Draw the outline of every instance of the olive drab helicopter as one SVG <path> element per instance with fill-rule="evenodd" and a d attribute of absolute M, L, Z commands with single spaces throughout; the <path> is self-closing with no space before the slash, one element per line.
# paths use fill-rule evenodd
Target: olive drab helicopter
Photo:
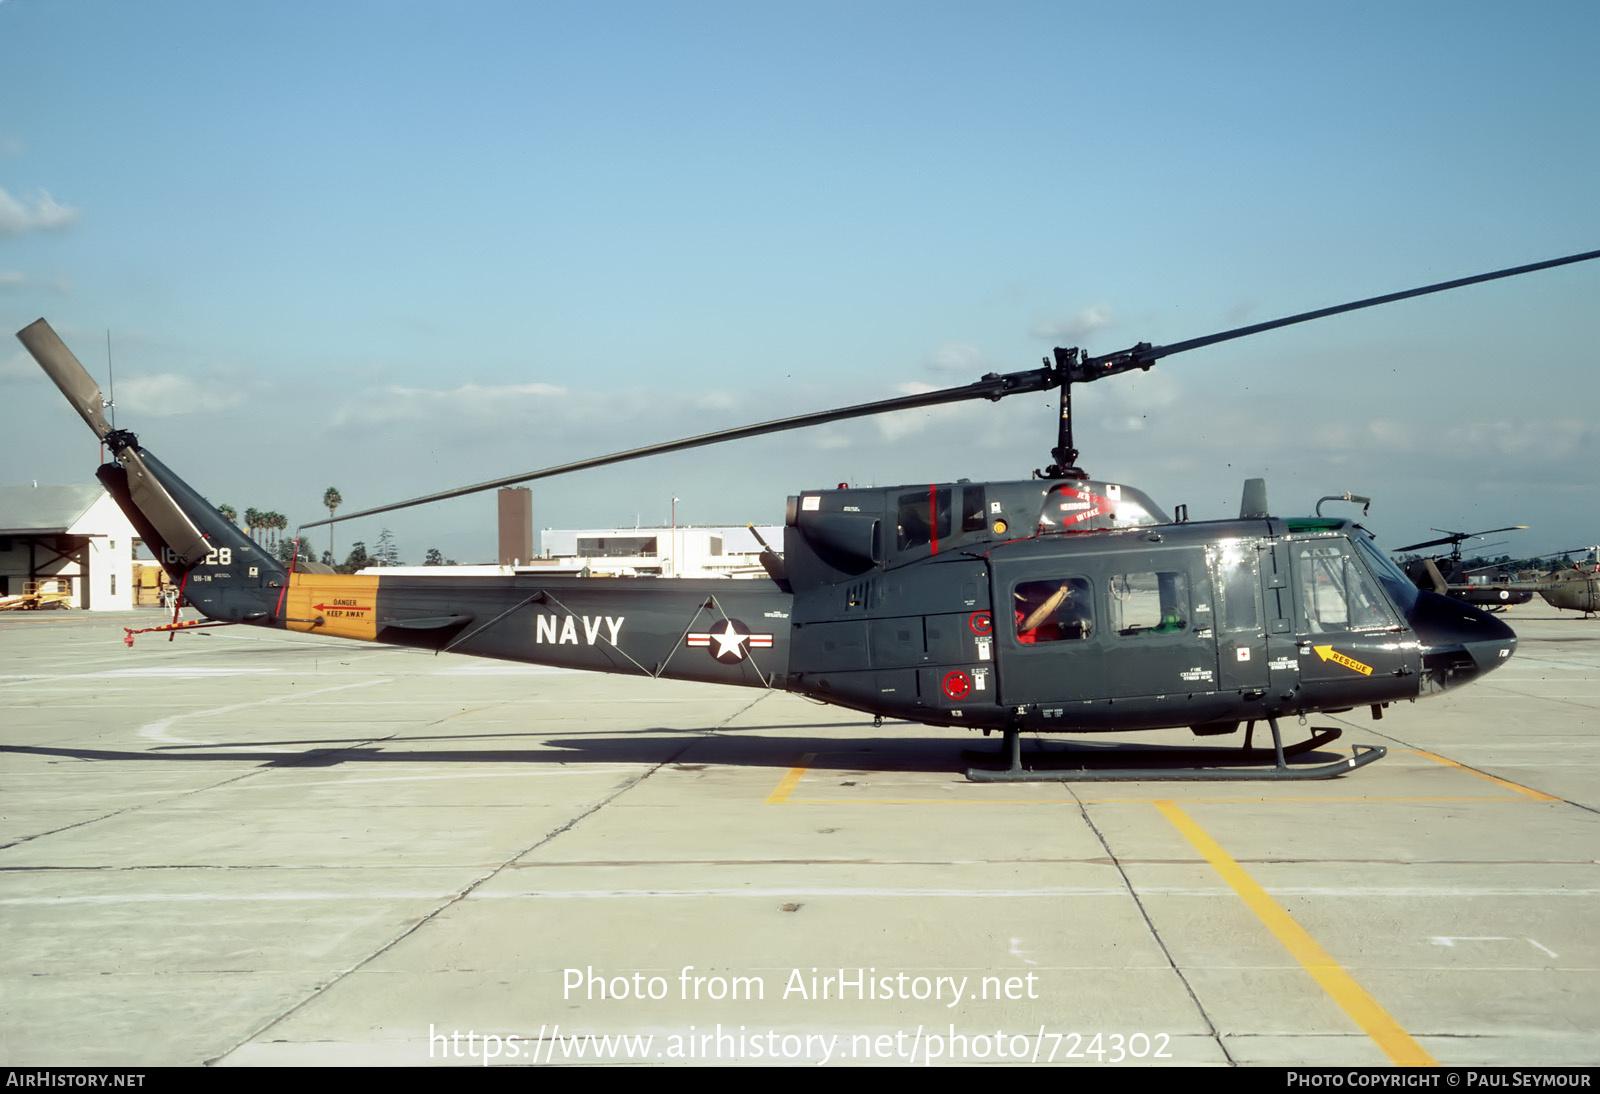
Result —
<path fill-rule="evenodd" d="M 1580 611 L 1585 619 L 1594 618 L 1600 611 L 1600 545 L 1554 553 L 1558 555 L 1585 554 L 1584 559 L 1557 569 L 1532 586 L 1549 605 L 1560 610 Z"/>
<path fill-rule="evenodd" d="M 1599 257 L 1594 251 L 1334 306 L 1164 346 L 1144 343 L 1104 356 L 1061 347 L 1036 370 L 986 375 L 973 384 L 777 420 L 597 457 L 341 516 L 343 520 L 603 465 L 864 415 L 1059 389 L 1061 417 L 1051 465 L 1023 481 L 803 490 L 788 499 L 782 551 L 764 549 L 765 580 L 338 575 L 286 569 L 127 433 L 106 423 L 99 387 L 42 318 L 18 336 L 115 457 L 96 472 L 191 604 L 211 622 L 171 626 L 245 624 L 563 667 L 789 691 L 874 716 L 1003 733 L 1003 748 L 966 772 L 974 780 L 1327 778 L 1377 760 L 1385 749 L 1357 745 L 1349 758 L 1311 766 L 1286 762 L 1337 737 L 1340 730 L 1314 728 L 1309 740 L 1285 748 L 1277 725 L 1282 717 L 1383 707 L 1458 687 L 1503 664 L 1517 646 L 1512 630 L 1484 612 L 1415 587 L 1355 523 L 1340 517 L 1271 517 L 1261 480 L 1250 480 L 1236 520 L 1176 521 L 1133 486 L 1096 479 L 1077 468 L 1072 438 L 1071 386 L 1150 366 L 1163 357 L 1321 317 Z M 1191 766 L 1109 769 L 1079 757 L 1075 769 L 1023 761 L 1020 735 L 1190 727 L 1200 737 L 1234 733 L 1244 726 L 1243 748 L 1186 750 Z M 1270 727 L 1272 747 L 1251 747 L 1257 723 Z"/>

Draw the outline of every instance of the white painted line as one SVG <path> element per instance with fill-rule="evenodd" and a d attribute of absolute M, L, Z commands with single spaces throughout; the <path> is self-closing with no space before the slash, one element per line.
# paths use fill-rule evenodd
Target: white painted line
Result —
<path fill-rule="evenodd" d="M 203 718 L 256 707 L 299 700 L 325 693 L 392 682 L 387 677 L 309 691 L 278 696 L 207 710 L 177 715 L 146 724 L 139 729 L 139 736 L 166 744 L 184 744 L 209 745 L 217 742 L 179 738 L 169 735 L 166 731 L 174 724 L 192 718 Z M 303 749 L 274 748 L 263 746 L 247 746 L 232 745 L 228 747 L 248 747 L 257 752 L 303 752 Z"/>
<path fill-rule="evenodd" d="M 367 892 L 341 893 L 326 892 L 244 893 L 160 893 L 46 897 L 0 898 L 0 906 L 17 907 L 67 905 L 106 905 L 160 903 L 338 901 L 366 901 L 387 899 L 404 900 L 435 900 L 452 899 L 459 895 L 459 891 L 437 892 Z"/>
<path fill-rule="evenodd" d="M 1032 952 L 1019 949 L 1021 940 L 1017 938 L 1010 938 L 1010 948 L 1008 952 L 1010 956 L 1021 958 L 1027 965 L 1035 965 L 1038 963 L 1025 956 L 1025 952 Z"/>
<path fill-rule="evenodd" d="M 590 890 L 551 890 L 522 893 L 468 893 L 466 899 L 551 899 L 558 900 L 691 898 L 844 896 L 967 897 L 1012 899 L 1026 897 L 1058 898 L 1065 896 L 1127 896 L 1127 889 L 1090 889 L 1052 888 L 1025 890 L 909 889 L 837 887 L 829 888 L 781 888 L 763 889 L 739 888 Z M 267 901 L 271 902 L 369 900 L 379 899 L 420 900 L 453 899 L 461 895 L 457 890 L 434 892 L 407 891 L 319 892 L 154 893 L 0 898 L 0 907 L 71 905 L 103 905 L 183 902 L 187 903 Z"/>
<path fill-rule="evenodd" d="M 335 786 L 432 781 L 453 781 L 467 779 L 508 778 L 522 778 L 567 775 L 605 775 L 614 776 L 652 768 L 655 764 L 642 762 L 634 765 L 563 765 L 559 768 L 524 771 L 388 777 L 380 778 L 328 779 L 293 783 L 294 788 L 331 785 Z M 282 783 L 236 786 L 234 790 L 267 790 L 280 793 L 286 788 Z M 390 745 L 406 744 L 403 740 L 385 742 Z M 484 760 L 488 764 L 504 761 Z M 359 758 L 354 763 L 363 762 Z"/>
<path fill-rule="evenodd" d="M 1106 888 L 1051 887 L 1031 889 L 897 888 L 840 886 L 836 887 L 728 888 L 684 889 L 654 888 L 603 890 L 548 890 L 517 892 L 472 892 L 467 899 L 623 899 L 759 897 L 765 899 L 780 897 L 965 897 L 985 899 L 1088 897 L 1130 897 L 1126 887 Z"/>

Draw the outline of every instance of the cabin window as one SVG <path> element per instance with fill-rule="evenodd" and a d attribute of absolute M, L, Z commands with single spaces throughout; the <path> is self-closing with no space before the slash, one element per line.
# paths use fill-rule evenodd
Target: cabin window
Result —
<path fill-rule="evenodd" d="M 898 501 L 898 524 L 897 547 L 902 551 L 936 543 L 951 536 L 951 492 L 949 487 L 935 489 L 931 487 L 925 490 L 901 495 Z"/>
<path fill-rule="evenodd" d="M 968 485 L 963 488 L 962 497 L 962 520 L 961 529 L 963 533 L 984 531 L 988 525 L 988 514 L 985 487 Z"/>
<path fill-rule="evenodd" d="M 1185 573 L 1172 571 L 1149 571 L 1114 575 L 1111 580 L 1108 625 L 1122 636 L 1169 634 L 1181 633 L 1187 629 L 1191 615 L 1188 577 Z"/>
<path fill-rule="evenodd" d="M 1259 614 L 1260 584 L 1256 548 L 1252 542 L 1226 541 L 1209 550 L 1220 598 L 1218 620 L 1224 632 L 1254 632 L 1260 630 Z"/>
<path fill-rule="evenodd" d="M 1302 544 L 1297 550 L 1300 572 L 1302 620 L 1310 633 L 1349 630 L 1369 630 L 1396 626 L 1395 621 L 1374 580 L 1353 556 L 1349 543 L 1341 540 Z"/>
<path fill-rule="evenodd" d="M 1093 632 L 1093 608 L 1091 586 L 1088 580 L 1079 576 L 1018 583 L 1013 589 L 1015 635 L 1019 643 L 1028 644 L 1089 639 Z"/>

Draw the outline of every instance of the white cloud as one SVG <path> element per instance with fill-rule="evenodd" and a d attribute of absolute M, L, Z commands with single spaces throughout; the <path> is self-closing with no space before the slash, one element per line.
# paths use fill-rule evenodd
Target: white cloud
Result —
<path fill-rule="evenodd" d="M 0 292 L 13 291 L 42 290 L 63 295 L 70 291 L 70 283 L 64 278 L 59 277 L 48 280 L 34 278 L 17 271 L 0 270 Z"/>
<path fill-rule="evenodd" d="M 1445 437 L 1450 449 L 1465 454 L 1491 452 L 1501 457 L 1511 459 L 1522 457 L 1548 461 L 1558 461 L 1576 457 L 1587 442 L 1593 441 L 1600 431 L 1592 421 L 1564 418 L 1535 422 L 1513 422 L 1503 421 L 1464 423 L 1446 428 Z"/>
<path fill-rule="evenodd" d="M 0 234 L 15 235 L 37 230 L 54 230 L 64 228 L 78 218 L 78 209 L 58 203 L 48 192 L 41 190 L 31 200 L 15 198 L 5 190 L 0 188 Z"/>
<path fill-rule="evenodd" d="M 389 390 L 400 396 L 430 398 L 441 397 L 474 401 L 492 401 L 515 396 L 532 396 L 539 397 L 564 395 L 566 390 L 558 386 L 541 383 L 535 383 L 489 386 L 467 383 L 447 392 L 436 392 L 425 389 L 394 387 Z"/>
<path fill-rule="evenodd" d="M 711 410 L 733 410 L 739 406 L 739 397 L 736 393 L 725 391 L 711 391 L 700 393 L 694 397 L 693 402 L 696 407 Z"/>
<path fill-rule="evenodd" d="M 358 401 L 349 403 L 335 413 L 332 424 L 382 425 L 404 422 L 442 421 L 454 423 L 469 422 L 479 426 L 487 422 L 504 422 L 540 409 L 546 400 L 566 397 L 566 388 L 540 383 L 486 385 L 466 383 L 448 391 L 396 386 L 369 389 Z"/>
<path fill-rule="evenodd" d="M 169 417 L 196 412 L 215 412 L 237 406 L 245 400 L 246 392 L 238 388 L 224 388 L 211 384 L 201 384 L 187 377 L 169 373 L 164 373 L 120 380 L 114 392 L 119 410 L 155 417 Z"/>
<path fill-rule="evenodd" d="M 939 373 L 956 373 L 962 375 L 970 375 L 974 381 L 987 371 L 991 371 L 981 350 L 973 346 L 954 342 L 942 342 L 930 356 L 926 365 L 931 371 Z"/>
<path fill-rule="evenodd" d="M 1045 339 L 1062 339 L 1070 341 L 1078 341 L 1097 331 L 1114 326 L 1116 321 L 1111 306 L 1104 302 L 1091 305 L 1069 316 L 1050 318 L 1038 316 L 1030 326 L 1029 334 L 1035 337 Z"/>
<path fill-rule="evenodd" d="M 922 432 L 937 422 L 947 419 L 959 410 L 959 404 L 942 405 L 876 416 L 874 420 L 883 439 L 889 442 L 898 442 Z M 942 389 L 933 385 L 919 382 L 909 382 L 897 385 L 896 390 L 903 395 L 921 394 Z"/>
<path fill-rule="evenodd" d="M 19 350 L 8 356 L 0 358 L 0 379 L 31 379 L 41 375 L 39 367 L 25 351 Z"/>

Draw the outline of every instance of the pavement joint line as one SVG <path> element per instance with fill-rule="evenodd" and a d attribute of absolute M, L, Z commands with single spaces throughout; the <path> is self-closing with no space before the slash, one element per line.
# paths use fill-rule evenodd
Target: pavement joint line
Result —
<path fill-rule="evenodd" d="M 1498 777 L 1490 775 L 1461 763 L 1422 749 L 1412 749 L 1415 753 L 1443 765 L 1458 769 L 1526 796 L 1536 801 L 1544 803 L 1556 803 L 1564 800 Z"/>
<path fill-rule="evenodd" d="M 139 802 L 51 830 L 34 833 L 0 845 L 1 850 L 117 817 L 124 814 L 166 804 L 218 789 L 260 774 L 264 768 L 258 765 L 207 785 L 188 788 L 170 794 L 166 791 L 152 792 L 161 794 L 160 800 Z M 273 769 L 278 770 L 321 762 L 329 756 L 358 749 L 362 746 L 381 742 L 389 738 L 373 738 L 337 749 L 321 749 L 299 754 L 299 759 L 283 764 L 273 761 Z M 20 746 L 0 746 L 0 754 L 11 752 L 20 754 L 43 755 L 65 754 L 58 750 Z M 276 754 L 282 750 L 267 750 Z"/>
<path fill-rule="evenodd" d="M 1116 870 L 1129 898 L 1143 921 L 1151 939 L 1166 960 L 1172 972 L 1182 985 L 1198 1015 L 1205 1025 L 1211 1039 L 1230 1066 L 1237 1066 L 1238 1062 L 1228 1050 L 1220 1030 L 1188 977 L 1171 951 L 1166 939 L 1156 925 L 1138 889 L 1128 875 L 1123 862 L 1090 814 L 1087 802 L 1077 799 L 1079 814 Z"/>
<path fill-rule="evenodd" d="M 673 763 L 697 742 L 711 736 L 757 705 L 771 693 L 763 692 L 719 724 L 696 736 L 689 736 L 677 751 L 634 778 L 628 779 L 611 792 L 554 829 L 545 833 L 528 846 L 511 854 L 477 878 L 444 897 L 434 909 L 341 972 L 336 972 L 300 999 L 243 1036 L 236 1044 L 206 1061 L 207 1066 L 221 1062 L 234 1053 L 255 1042 L 273 1028 L 334 987 L 433 922 L 447 909 L 470 898 L 486 883 L 512 867 L 527 855 L 558 838 L 623 795 L 641 784 L 663 768 Z"/>
<path fill-rule="evenodd" d="M 1172 800 L 1159 800 L 1153 804 L 1208 862 L 1335 1003 L 1373 1040 L 1395 1066 L 1438 1066 L 1438 1062 L 1411 1037 L 1354 978 L 1341 967 L 1226 851 Z"/>

